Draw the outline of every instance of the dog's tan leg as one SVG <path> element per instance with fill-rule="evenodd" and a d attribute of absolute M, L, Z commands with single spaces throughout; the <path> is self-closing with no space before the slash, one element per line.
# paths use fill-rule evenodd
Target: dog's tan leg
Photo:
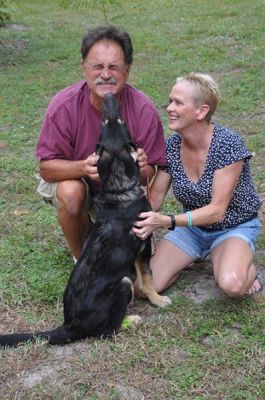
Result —
<path fill-rule="evenodd" d="M 137 278 L 135 286 L 135 293 L 137 296 L 137 289 L 145 295 L 153 305 L 160 307 L 164 307 L 171 304 L 171 301 L 169 297 L 159 295 L 154 288 L 151 274 L 149 266 L 144 263 L 139 255 L 136 259 L 135 266 L 137 274 Z M 140 298 L 144 296 L 139 295 Z"/>

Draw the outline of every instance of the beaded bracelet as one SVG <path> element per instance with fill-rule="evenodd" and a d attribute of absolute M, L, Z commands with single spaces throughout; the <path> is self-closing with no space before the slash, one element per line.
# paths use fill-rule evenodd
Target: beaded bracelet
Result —
<path fill-rule="evenodd" d="M 192 216 L 190 211 L 188 211 L 186 212 L 187 218 L 187 225 L 188 227 L 192 227 L 193 226 L 192 221 Z"/>

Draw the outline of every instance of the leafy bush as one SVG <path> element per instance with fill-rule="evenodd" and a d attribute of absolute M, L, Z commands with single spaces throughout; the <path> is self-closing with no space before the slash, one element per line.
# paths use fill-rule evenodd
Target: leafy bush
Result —
<path fill-rule="evenodd" d="M 101 11 L 104 15 L 104 19 L 106 24 L 109 24 L 109 20 L 108 16 L 109 10 L 111 7 L 115 7 L 118 9 L 122 8 L 122 4 L 121 0 L 61 0 L 60 5 L 64 8 L 88 9 L 92 9 Z"/>
<path fill-rule="evenodd" d="M 11 15 L 8 8 L 7 7 L 7 2 L 4 0 L 0 0 L 0 26 L 3 26 L 9 19 L 10 21 Z"/>

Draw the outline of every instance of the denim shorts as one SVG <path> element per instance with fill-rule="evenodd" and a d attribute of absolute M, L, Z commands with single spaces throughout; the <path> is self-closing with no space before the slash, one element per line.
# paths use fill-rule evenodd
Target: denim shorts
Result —
<path fill-rule="evenodd" d="M 255 244 L 261 228 L 260 220 L 256 217 L 244 223 L 242 223 L 233 227 L 222 230 L 208 231 L 202 229 L 198 227 L 178 227 L 173 231 L 168 232 L 164 237 L 164 239 L 169 241 L 181 249 L 195 260 L 198 259 L 203 259 L 207 257 L 211 251 L 223 241 L 232 237 L 236 237 L 246 241 L 249 245 L 255 254 Z"/>

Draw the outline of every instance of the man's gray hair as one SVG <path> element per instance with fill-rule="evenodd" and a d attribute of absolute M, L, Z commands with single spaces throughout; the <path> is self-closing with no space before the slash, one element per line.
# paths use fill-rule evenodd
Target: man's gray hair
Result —
<path fill-rule="evenodd" d="M 125 64 L 131 66 L 133 59 L 133 49 L 131 39 L 128 33 L 120 28 L 113 26 L 98 26 L 88 30 L 84 35 L 82 40 L 81 51 L 83 61 L 86 57 L 92 46 L 96 43 L 103 40 L 110 40 L 115 42 L 120 45 L 123 51 L 124 55 Z"/>

